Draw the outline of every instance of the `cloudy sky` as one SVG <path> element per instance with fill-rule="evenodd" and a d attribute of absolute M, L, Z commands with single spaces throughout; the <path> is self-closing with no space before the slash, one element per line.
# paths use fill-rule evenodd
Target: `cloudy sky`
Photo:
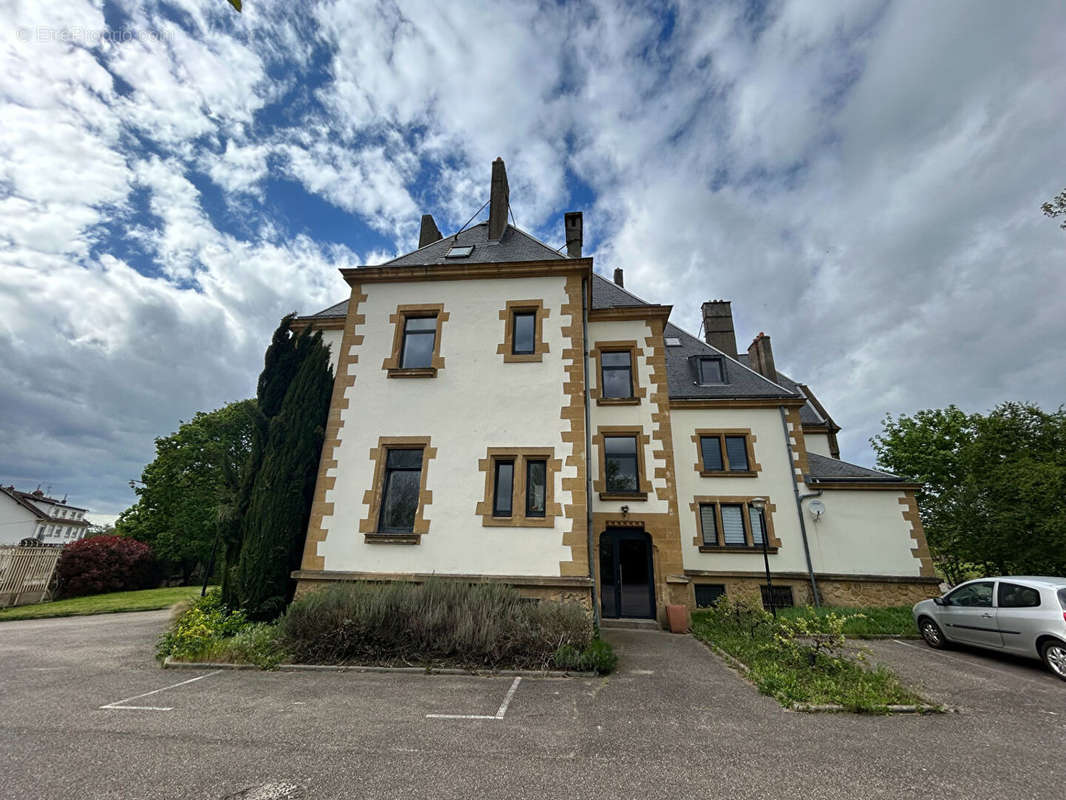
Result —
<path fill-rule="evenodd" d="M 516 222 L 548 243 L 562 245 L 562 212 L 584 210 L 587 248 L 602 274 L 623 266 L 628 288 L 652 301 L 675 304 L 673 321 L 696 332 L 703 298 L 732 298 L 741 348 L 760 330 L 771 335 L 779 368 L 813 386 L 842 427 L 843 457 L 871 464 L 868 442 L 883 415 L 954 403 L 978 411 L 1010 399 L 1056 407 L 1066 399 L 1066 235 L 1039 207 L 1066 185 L 1066 19 L 1060 2 L 646 2 L 278 2 L 249 0 L 239 15 L 223 0 L 0 0 L 0 481 L 31 489 L 39 483 L 107 516 L 133 501 L 127 484 L 153 456 L 153 440 L 196 412 L 251 395 L 269 334 L 286 311 L 312 312 L 347 296 L 336 268 L 377 262 L 415 247 L 420 213 L 431 212 L 447 234 L 487 200 L 491 159 L 506 158 Z"/>

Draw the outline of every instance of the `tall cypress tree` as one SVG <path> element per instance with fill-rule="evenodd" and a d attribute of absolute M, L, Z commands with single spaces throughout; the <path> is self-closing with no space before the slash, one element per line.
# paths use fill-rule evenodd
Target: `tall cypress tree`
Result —
<path fill-rule="evenodd" d="M 239 540 L 232 548 L 223 596 L 230 605 L 240 605 L 253 619 L 272 619 L 282 612 L 292 597 L 291 571 L 299 567 L 313 496 L 333 382 L 327 347 L 322 343 L 320 333 L 293 335 L 287 330 L 292 317 L 284 318 L 267 352 L 258 388 L 260 423 L 241 494 Z"/>

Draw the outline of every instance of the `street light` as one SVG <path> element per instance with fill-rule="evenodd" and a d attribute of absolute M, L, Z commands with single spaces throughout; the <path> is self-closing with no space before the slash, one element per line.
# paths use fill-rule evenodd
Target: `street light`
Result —
<path fill-rule="evenodd" d="M 767 527 L 765 523 L 765 509 L 769 499 L 762 497 L 755 497 L 748 502 L 750 506 L 760 512 L 760 519 L 761 529 L 760 533 L 769 600 L 771 614 L 776 618 L 776 607 L 768 557 L 767 531 Z"/>

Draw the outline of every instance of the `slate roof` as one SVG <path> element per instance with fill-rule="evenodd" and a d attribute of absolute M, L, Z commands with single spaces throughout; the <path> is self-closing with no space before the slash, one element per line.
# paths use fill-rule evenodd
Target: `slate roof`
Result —
<path fill-rule="evenodd" d="M 894 482 L 905 483 L 904 479 L 889 473 L 856 465 L 836 459 L 831 458 L 812 452 L 808 452 L 808 463 L 809 467 L 808 476 L 818 482 L 851 481 L 858 480 L 884 482 L 889 483 Z"/>
<path fill-rule="evenodd" d="M 483 222 L 466 229 L 460 233 L 443 238 L 424 247 L 377 266 L 419 266 L 450 263 L 497 263 L 565 259 L 566 257 L 527 233 L 509 224 L 498 241 L 488 242 L 488 222 Z M 470 256 L 459 259 L 446 259 L 445 255 L 452 247 L 473 245 L 474 249 Z"/>
<path fill-rule="evenodd" d="M 652 305 L 600 275 L 594 272 L 592 283 L 592 309 L 598 309 L 630 307 Z"/>

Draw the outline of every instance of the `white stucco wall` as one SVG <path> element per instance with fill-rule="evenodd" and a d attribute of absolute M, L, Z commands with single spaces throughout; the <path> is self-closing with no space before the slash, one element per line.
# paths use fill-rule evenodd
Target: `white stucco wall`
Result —
<path fill-rule="evenodd" d="M 565 507 L 572 502 L 571 493 L 562 491 L 562 478 L 576 476 L 577 470 L 564 464 L 571 448 L 561 440 L 570 423 L 560 418 L 564 397 L 563 327 L 572 321 L 560 312 L 567 299 L 563 277 L 368 284 L 361 289 L 368 297 L 359 307 L 367 322 L 356 329 L 365 338 L 350 369 L 356 383 L 346 391 L 350 407 L 344 411 L 340 445 L 336 450 L 335 487 L 325 499 L 334 504 L 334 514 L 322 520 L 327 538 L 317 546 L 326 570 L 558 576 L 560 562 L 571 560 L 570 548 L 561 542 L 572 523 L 564 517 L 556 517 L 554 528 L 484 527 L 475 507 L 484 499 L 485 474 L 477 468 L 488 447 L 551 447 L 563 466 L 554 478 L 554 501 Z M 371 486 L 374 466 L 369 455 L 381 436 L 429 436 L 438 455 L 428 464 L 427 489 L 433 492 L 433 502 L 424 509 L 430 528 L 416 546 L 365 543 L 358 523 L 369 514 L 363 496 Z M 389 379 L 381 364 L 391 354 L 395 327 L 389 320 L 399 304 L 442 303 L 451 317 L 443 324 L 440 352 L 446 363 L 434 379 Z M 498 316 L 508 300 L 542 299 L 549 312 L 542 331 L 549 348 L 541 362 L 506 364 L 496 350 L 504 335 L 504 323 Z"/>
<path fill-rule="evenodd" d="M 910 551 L 916 544 L 910 536 L 911 523 L 902 518 L 905 507 L 898 502 L 905 496 L 903 492 L 883 490 L 838 490 L 825 490 L 819 499 L 825 504 L 826 511 L 816 523 L 805 509 L 808 538 L 815 567 L 818 572 L 832 573 L 916 576 L 920 575 L 920 563 Z"/>
<path fill-rule="evenodd" d="M 0 545 L 17 545 L 22 539 L 34 536 L 36 531 L 36 516 L 13 500 L 7 494 L 1 494 L 0 499 Z"/>
<path fill-rule="evenodd" d="M 771 568 L 776 571 L 807 571 L 790 470 L 789 452 L 786 448 L 780 415 L 776 408 L 732 409 L 675 409 L 670 412 L 677 480 L 682 551 L 685 569 L 713 571 L 761 571 L 764 567 L 761 551 L 750 553 L 701 553 L 694 539 L 700 535 L 695 513 L 689 507 L 695 496 L 728 497 L 766 497 L 776 508 L 773 513 L 774 534 L 782 542 L 777 554 L 770 554 Z M 757 477 L 701 477 L 694 467 L 697 462 L 697 445 L 690 440 L 697 429 L 732 429 L 748 428 L 756 438 L 753 447 L 755 460 L 762 468 Z"/>
<path fill-rule="evenodd" d="M 804 437 L 807 451 L 828 457 L 833 457 L 830 449 L 828 435 L 823 433 L 804 433 Z"/>
<path fill-rule="evenodd" d="M 598 342 L 621 341 L 636 341 L 640 349 L 634 366 L 637 384 L 647 393 L 639 405 L 600 406 L 593 400 L 590 409 L 591 432 L 594 436 L 599 426 L 640 426 L 650 442 L 643 448 L 643 460 L 640 466 L 641 477 L 650 482 L 652 488 L 647 501 L 600 501 L 596 492 L 593 496 L 593 512 L 617 512 L 622 504 L 629 505 L 633 515 L 669 513 L 669 505 L 665 500 L 658 500 L 655 489 L 666 489 L 666 478 L 655 478 L 655 467 L 663 465 L 652 457 L 653 451 L 660 448 L 658 442 L 651 437 L 655 429 L 652 417 L 655 410 L 651 401 L 650 369 L 647 358 L 650 354 L 646 346 L 646 340 L 651 334 L 651 329 L 647 322 L 638 320 L 594 322 L 589 324 L 590 350 Z M 597 360 L 589 358 L 589 390 L 599 386 L 600 378 Z M 600 451 L 594 442 L 591 468 L 593 482 L 600 479 Z"/>
<path fill-rule="evenodd" d="M 343 330 L 339 329 L 328 329 L 321 331 L 322 339 L 323 343 L 326 344 L 330 351 L 329 360 L 330 366 L 333 371 L 334 375 L 336 375 Z"/>

